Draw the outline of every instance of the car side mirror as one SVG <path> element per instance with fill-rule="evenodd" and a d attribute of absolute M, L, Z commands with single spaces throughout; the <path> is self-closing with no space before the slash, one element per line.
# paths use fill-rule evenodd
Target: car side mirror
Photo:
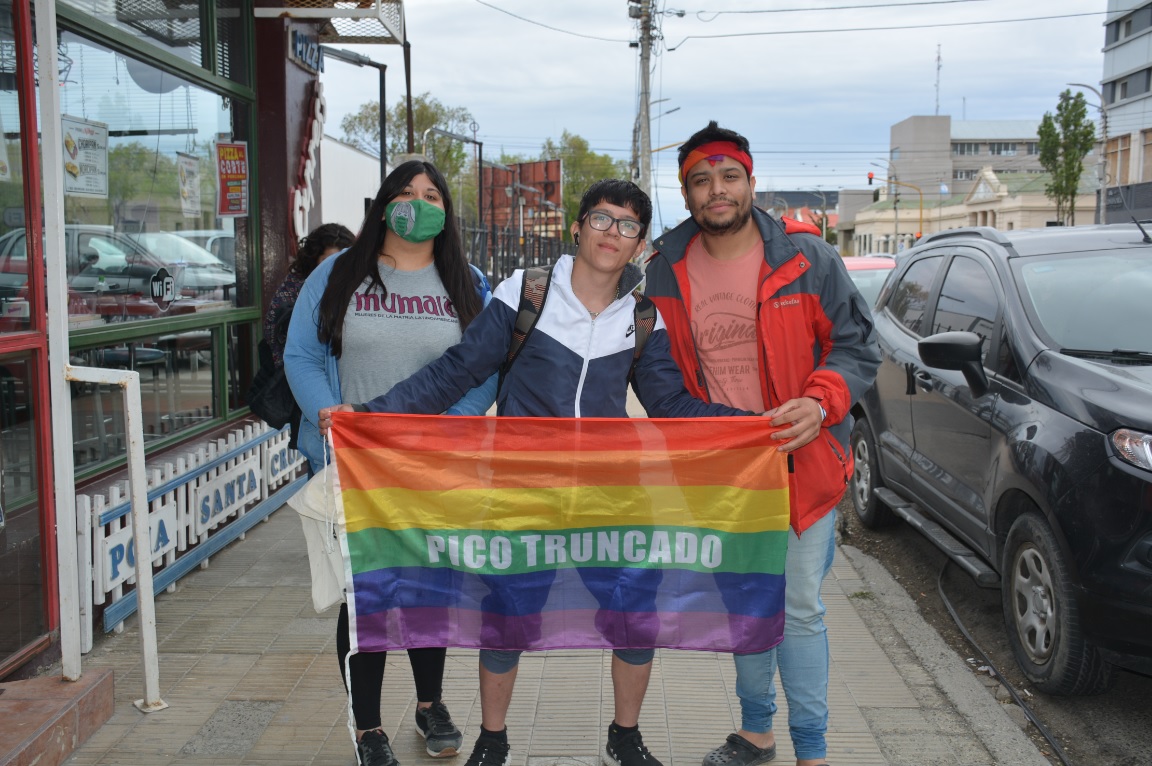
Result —
<path fill-rule="evenodd" d="M 975 333 L 963 331 L 950 331 L 923 338 L 918 344 L 918 353 L 924 364 L 933 368 L 961 371 L 974 397 L 978 398 L 983 396 L 989 391 L 989 382 L 982 363 L 982 349 L 983 339 Z"/>

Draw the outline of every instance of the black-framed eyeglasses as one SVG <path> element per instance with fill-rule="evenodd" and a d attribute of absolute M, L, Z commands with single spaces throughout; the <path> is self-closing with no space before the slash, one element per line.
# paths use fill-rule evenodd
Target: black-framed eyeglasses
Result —
<path fill-rule="evenodd" d="M 621 218 L 615 218 L 601 211 L 592 211 L 586 217 L 591 228 L 600 231 L 608 231 L 614 222 L 620 235 L 625 238 L 634 239 L 639 237 L 642 229 L 641 223 L 633 219 Z"/>

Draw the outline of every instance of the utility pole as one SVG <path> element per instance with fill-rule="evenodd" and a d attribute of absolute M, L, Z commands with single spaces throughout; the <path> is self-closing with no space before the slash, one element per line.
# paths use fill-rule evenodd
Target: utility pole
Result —
<path fill-rule="evenodd" d="M 647 194 L 651 197 L 651 148 L 650 119 L 650 86 L 649 82 L 651 51 L 653 18 L 653 0 L 628 0 L 630 18 L 639 19 L 640 35 L 638 43 L 632 43 L 640 49 L 640 86 L 639 103 L 633 151 L 632 171 L 635 182 Z"/>

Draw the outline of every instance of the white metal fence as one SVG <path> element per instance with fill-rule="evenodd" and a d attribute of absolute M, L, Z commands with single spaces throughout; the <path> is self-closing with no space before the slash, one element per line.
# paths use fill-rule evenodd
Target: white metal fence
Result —
<path fill-rule="evenodd" d="M 289 430 L 278 431 L 254 421 L 222 438 L 176 457 L 169 456 L 147 465 L 149 520 L 155 593 L 174 589 L 176 581 L 197 567 L 208 567 L 210 557 L 274 511 L 306 480 L 306 462 L 300 454 L 288 448 Z M 103 606 L 103 628 L 120 632 L 124 619 L 137 610 L 134 570 L 136 552 L 132 537 L 132 521 L 126 481 L 110 486 L 104 494 L 78 494 L 76 498 L 81 609 L 81 641 L 83 653 L 92 648 L 95 606 Z"/>

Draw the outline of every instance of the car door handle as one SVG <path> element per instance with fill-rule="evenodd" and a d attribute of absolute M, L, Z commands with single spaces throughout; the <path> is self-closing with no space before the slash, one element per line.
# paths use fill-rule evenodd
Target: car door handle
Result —
<path fill-rule="evenodd" d="M 933 380 L 931 375 L 929 372 L 922 370 L 917 370 L 914 374 L 917 383 L 922 389 L 930 391 L 933 387 Z"/>

